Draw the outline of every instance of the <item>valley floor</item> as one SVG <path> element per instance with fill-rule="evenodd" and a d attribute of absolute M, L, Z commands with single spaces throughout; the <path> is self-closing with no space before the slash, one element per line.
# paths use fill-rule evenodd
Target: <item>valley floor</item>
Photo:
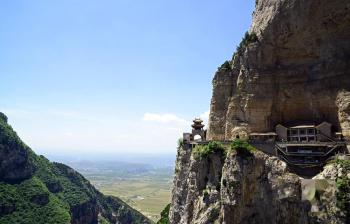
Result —
<path fill-rule="evenodd" d="M 160 213 L 169 202 L 170 204 L 171 190 L 171 185 L 169 182 L 165 182 L 161 180 L 147 179 L 141 179 L 137 180 L 126 180 L 100 184 L 98 181 L 92 181 L 95 186 L 99 186 L 99 190 L 107 195 L 112 195 L 117 196 L 134 208 L 136 209 L 152 220 L 155 221 L 159 220 L 160 216 Z"/>
<path fill-rule="evenodd" d="M 128 204 L 149 218 L 154 221 L 158 221 L 160 217 L 160 213 L 166 205 L 170 203 L 171 197 L 171 192 L 174 169 L 173 167 L 169 166 L 158 168 L 153 168 L 148 165 L 112 162 L 83 162 L 75 163 L 73 162 L 68 164 L 76 169 L 81 173 L 99 190 L 106 195 L 111 195 L 119 197 Z"/>

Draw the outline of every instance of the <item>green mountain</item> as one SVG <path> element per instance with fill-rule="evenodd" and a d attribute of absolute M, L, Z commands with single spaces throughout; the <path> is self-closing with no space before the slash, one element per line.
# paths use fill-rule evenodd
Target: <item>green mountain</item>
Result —
<path fill-rule="evenodd" d="M 151 221 L 118 198 L 104 195 L 94 188 L 83 176 L 73 169 L 63 164 L 59 163 L 51 162 L 43 156 L 38 156 L 26 145 L 19 138 L 16 133 L 7 122 L 7 118 L 4 114 L 0 112 L 0 223 L 3 224 L 29 224 L 33 223 L 37 224 L 62 223 L 84 224 L 107 223 L 151 223 Z"/>

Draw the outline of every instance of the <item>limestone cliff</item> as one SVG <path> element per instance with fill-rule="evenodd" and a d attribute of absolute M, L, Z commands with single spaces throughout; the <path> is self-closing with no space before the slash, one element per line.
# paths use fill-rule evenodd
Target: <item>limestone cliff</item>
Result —
<path fill-rule="evenodd" d="M 245 40 L 228 65 L 218 70 L 213 80 L 213 93 L 210 110 L 208 138 L 218 140 L 231 139 L 238 134 L 243 135 L 252 132 L 265 132 L 273 130 L 276 124 L 291 124 L 328 121 L 333 124 L 337 131 L 341 131 L 346 138 L 350 140 L 350 16 L 350 2 L 346 0 L 257 0 L 250 31 L 250 35 L 258 36 L 250 40 Z"/>
<path fill-rule="evenodd" d="M 332 123 L 335 131 L 341 132 L 348 141 L 350 138 L 350 0 L 257 0 L 251 28 L 242 41 L 232 59 L 221 66 L 213 78 L 213 93 L 210 110 L 209 125 L 207 136 L 209 140 L 231 140 L 238 135 L 243 137 L 252 132 L 266 132 L 273 131 L 275 126 L 280 123 L 287 125 L 318 123 L 325 121 Z M 183 224 L 207 224 L 211 223 L 240 224 L 257 223 L 261 224 L 294 223 L 304 224 L 319 223 L 350 223 L 350 162 L 345 160 L 336 160 L 330 163 L 314 178 L 300 176 L 283 162 L 277 158 L 257 151 L 248 156 L 240 155 L 234 150 L 227 150 L 223 152 L 213 152 L 203 157 L 195 157 L 192 147 L 182 147 L 178 149 L 172 198 L 169 216 L 170 223 Z"/>
<path fill-rule="evenodd" d="M 169 217 L 170 223 L 183 224 L 206 224 L 215 223 L 238 224 L 270 224 L 279 223 L 283 224 L 334 223 L 350 223 L 350 208 L 349 204 L 350 196 L 350 161 L 343 167 L 341 162 L 335 162 L 326 166 L 325 170 L 313 179 L 304 179 L 290 172 L 286 164 L 275 157 L 268 156 L 258 151 L 249 156 L 242 156 L 233 151 L 226 153 L 213 153 L 204 158 L 196 158 L 190 149 L 179 148 L 178 153 L 172 199 Z M 341 189 L 338 185 L 344 180 L 345 189 Z"/>

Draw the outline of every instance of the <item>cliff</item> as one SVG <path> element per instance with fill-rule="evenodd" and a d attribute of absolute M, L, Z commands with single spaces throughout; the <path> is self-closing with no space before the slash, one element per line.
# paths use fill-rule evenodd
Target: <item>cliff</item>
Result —
<path fill-rule="evenodd" d="M 214 151 L 200 158 L 196 157 L 192 150 L 180 147 L 176 163 L 176 174 L 174 180 L 174 186 L 169 217 L 170 223 L 195 224 L 223 223 L 230 224 L 249 224 L 253 223 L 268 224 L 281 223 L 285 224 L 332 223 L 350 223 L 350 162 L 345 160 L 337 160 L 327 165 L 321 173 L 313 179 L 304 179 L 290 172 L 286 164 L 275 157 L 268 156 L 258 150 L 248 154 L 241 154 L 229 148 L 224 151 Z"/>
<path fill-rule="evenodd" d="M 118 198 L 104 195 L 98 191 L 81 175 L 76 171 L 66 165 L 58 163 L 53 163 L 42 156 L 38 156 L 27 146 L 22 142 L 7 122 L 7 118 L 4 114 L 0 113 L 0 223 L 5 224 L 21 223 L 26 224 L 70 223 L 77 224 L 120 223 L 150 223 L 152 222 Z"/>
<path fill-rule="evenodd" d="M 350 134 L 350 2 L 346 0 L 336 0 L 332 1 L 320 0 L 257 0 L 252 23 L 250 30 L 235 53 L 232 60 L 224 64 L 217 72 L 213 80 L 213 93 L 210 110 L 208 138 L 216 140 L 231 139 L 237 135 L 245 136 L 251 132 L 266 132 L 274 130 L 277 124 L 293 125 L 301 123 L 320 123 L 324 121 L 328 121 L 349 140 Z"/>
<path fill-rule="evenodd" d="M 332 124 L 335 132 L 341 132 L 346 140 L 350 139 L 350 2 L 346 0 L 257 0 L 251 27 L 242 40 L 231 60 L 226 62 L 218 69 L 213 80 L 213 94 L 210 107 L 209 128 L 207 134 L 208 140 L 233 140 L 237 135 L 244 139 L 250 132 L 272 132 L 277 124 L 291 125 L 306 124 L 316 124 L 326 121 Z M 206 224 L 213 223 L 238 224 L 253 223 L 265 224 L 290 223 L 308 224 L 315 223 L 350 223 L 350 162 L 344 157 L 330 162 L 315 176 L 301 176 L 276 157 L 257 151 L 242 153 L 233 146 L 224 148 L 200 150 L 199 146 L 194 147 L 184 144 L 179 144 L 169 218 L 170 223 Z M 198 152 L 206 153 L 198 157 Z M 244 150 L 248 150 L 249 146 L 245 146 Z M 304 175 L 308 169 L 304 168 Z"/>

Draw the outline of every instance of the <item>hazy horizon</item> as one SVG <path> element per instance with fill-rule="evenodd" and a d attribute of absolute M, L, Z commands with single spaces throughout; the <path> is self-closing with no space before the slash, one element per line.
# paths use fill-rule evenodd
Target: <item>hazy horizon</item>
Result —
<path fill-rule="evenodd" d="M 37 154 L 42 155 L 54 162 L 57 162 L 69 164 L 73 162 L 107 162 L 124 163 L 145 164 L 159 166 L 167 166 L 174 167 L 175 165 L 176 154 L 168 152 L 169 153 L 142 153 L 138 152 L 124 153 L 119 152 L 101 153 L 97 153 L 91 152 L 83 154 L 78 153 L 74 152 L 70 153 L 49 153 L 44 150 L 42 151 L 35 151 Z"/>

